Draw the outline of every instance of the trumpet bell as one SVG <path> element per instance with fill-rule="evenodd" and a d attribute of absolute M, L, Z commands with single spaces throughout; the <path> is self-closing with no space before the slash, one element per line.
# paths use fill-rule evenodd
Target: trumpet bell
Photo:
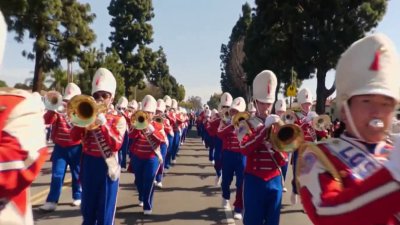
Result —
<path fill-rule="evenodd" d="M 322 115 L 315 117 L 312 121 L 312 126 L 315 130 L 319 131 L 323 131 L 328 129 L 331 124 L 332 124 L 331 121 L 330 117 L 327 115 Z"/>
<path fill-rule="evenodd" d="M 67 105 L 67 114 L 70 119 L 71 123 L 79 127 L 83 127 L 90 130 L 97 128 L 95 124 L 96 118 L 99 113 L 106 112 L 107 108 L 106 104 L 98 104 L 93 97 L 86 95 L 77 95 L 70 100 Z"/>
<path fill-rule="evenodd" d="M 131 119 L 132 123 L 132 124 L 135 128 L 135 129 L 139 130 L 143 130 L 147 128 L 148 127 L 148 123 L 149 117 L 147 113 L 141 110 L 140 110 L 133 114 Z"/>
<path fill-rule="evenodd" d="M 296 120 L 296 115 L 294 111 L 289 110 L 285 112 L 281 117 L 281 119 L 284 123 L 285 124 L 294 124 Z"/>
<path fill-rule="evenodd" d="M 276 150 L 281 151 L 288 152 L 292 152 L 296 150 L 300 147 L 300 145 L 304 143 L 304 135 L 300 127 L 296 125 L 292 124 L 285 124 L 287 125 L 280 126 L 276 131 L 271 133 L 270 139 L 272 144 Z"/>
<path fill-rule="evenodd" d="M 161 116 L 157 115 L 153 117 L 153 120 L 158 123 L 161 124 L 165 123 L 164 122 L 164 118 Z"/>
<path fill-rule="evenodd" d="M 55 91 L 49 91 L 45 96 L 44 100 L 44 104 L 46 109 L 52 111 L 56 111 L 60 110 L 63 104 L 62 97 L 62 96 L 59 92 Z"/>
<path fill-rule="evenodd" d="M 233 124 L 235 128 L 239 128 L 239 126 L 240 122 L 244 120 L 248 120 L 249 119 L 251 115 L 247 112 L 240 112 L 236 114 L 235 114 L 232 119 L 232 124 Z"/>

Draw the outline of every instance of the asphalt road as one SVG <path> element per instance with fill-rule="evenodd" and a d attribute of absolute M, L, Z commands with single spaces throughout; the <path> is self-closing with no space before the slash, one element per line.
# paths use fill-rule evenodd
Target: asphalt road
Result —
<path fill-rule="evenodd" d="M 241 225 L 242 221 L 234 220 L 231 211 L 221 208 L 221 193 L 220 188 L 214 186 L 214 180 L 215 176 L 213 167 L 208 160 L 208 152 L 201 143 L 201 139 L 196 136 L 194 131 L 191 131 L 184 145 L 182 145 L 177 160 L 177 164 L 168 171 L 163 182 L 163 188 L 157 188 L 155 192 L 153 214 L 149 216 L 145 216 L 141 207 L 138 207 L 137 192 L 133 184 L 134 175 L 125 171 L 121 177 L 120 182 L 115 219 L 115 224 L 123 224 L 134 225 L 138 224 L 195 225 L 203 225 L 232 224 Z M 51 163 L 48 161 L 45 165 L 40 175 L 32 185 L 31 190 L 31 199 L 33 206 L 35 224 L 40 225 L 64 225 L 81 224 L 82 220 L 79 208 L 71 206 L 72 198 L 70 183 L 70 174 L 66 175 L 62 194 L 56 211 L 48 213 L 43 212 L 38 209 L 45 201 L 49 188 L 51 174 Z M 287 184 L 288 192 L 284 194 L 281 213 L 281 225 L 307 225 L 311 223 L 303 212 L 300 204 L 294 205 L 290 205 L 290 198 L 291 186 L 289 182 L 292 176 L 291 172 L 288 172 Z M 232 189 L 234 189 L 234 182 L 232 182 Z"/>

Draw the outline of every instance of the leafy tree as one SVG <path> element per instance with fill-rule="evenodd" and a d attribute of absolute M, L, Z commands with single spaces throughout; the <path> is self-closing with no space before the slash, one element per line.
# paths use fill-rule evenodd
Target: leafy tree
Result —
<path fill-rule="evenodd" d="M 152 27 L 149 21 L 154 17 L 152 4 L 152 0 L 111 0 L 110 4 L 108 8 L 109 14 L 113 17 L 110 24 L 114 29 L 109 38 L 112 43 L 110 49 L 114 49 L 119 56 L 124 66 L 124 70 L 121 73 L 125 82 L 125 95 L 129 97 L 130 87 L 135 86 L 141 89 L 145 87 L 143 80 L 145 76 L 151 69 L 154 63 L 155 56 L 151 49 L 145 47 L 152 42 L 152 36 L 153 32 Z"/>
<path fill-rule="evenodd" d="M 95 15 L 90 13 L 90 8 L 89 4 L 82 4 L 74 0 L 17 0 L 15 4 L 11 4 L 7 1 L 1 1 L 0 6 L 5 16 L 9 29 L 15 31 L 16 35 L 15 39 L 19 42 L 24 41 L 25 34 L 29 33 L 29 38 L 34 40 L 32 52 L 23 51 L 23 55 L 30 59 L 35 60 L 35 65 L 32 91 L 41 91 L 44 78 L 43 72 L 47 72 L 59 65 L 61 59 L 66 59 L 71 62 L 79 54 L 81 46 L 88 46 L 94 41 L 95 36 L 89 25 L 93 20 Z M 51 53 L 55 54 L 54 58 Z"/>
<path fill-rule="evenodd" d="M 66 86 L 67 86 L 68 82 L 68 78 L 67 73 L 66 71 L 61 69 L 62 68 L 57 68 L 46 74 L 47 78 L 48 77 L 45 81 L 45 83 L 49 84 L 47 86 L 49 90 L 58 90 L 61 94 Z"/>
<path fill-rule="evenodd" d="M 191 102 L 186 101 L 182 101 L 177 104 L 181 107 L 188 109 L 193 109 L 194 107 L 193 108 L 193 103 Z"/>
<path fill-rule="evenodd" d="M 221 95 L 223 94 L 214 93 L 210 98 L 208 102 L 207 101 L 207 105 L 208 105 L 210 109 L 218 109 L 218 104 L 219 106 Z"/>
<path fill-rule="evenodd" d="M 383 17 L 387 4 L 387 0 L 349 1 L 330 0 L 321 2 L 307 1 L 272 0 L 268 1 L 256 0 L 256 8 L 252 22 L 245 40 L 245 50 L 247 57 L 244 64 L 248 77 L 249 84 L 258 72 L 266 68 L 273 70 L 277 74 L 279 84 L 291 82 L 291 68 L 295 69 L 299 80 L 317 77 L 317 105 L 316 110 L 319 114 L 324 112 L 326 98 L 334 92 L 334 86 L 328 89 L 324 86 L 327 71 L 334 69 L 340 54 L 352 43 L 374 28 Z"/>
<path fill-rule="evenodd" d="M 197 96 L 190 96 L 186 102 L 187 102 L 193 105 L 193 109 L 196 110 L 202 109 L 202 102 L 201 97 Z"/>
<path fill-rule="evenodd" d="M 243 96 L 247 98 L 247 93 L 246 74 L 242 66 L 245 56 L 243 49 L 244 41 L 247 31 L 251 23 L 251 6 L 247 3 L 242 6 L 242 15 L 237 22 L 233 28 L 228 45 L 222 44 L 221 49 L 221 53 L 220 57 L 221 61 L 221 83 L 222 91 L 226 92 L 230 92 L 234 97 Z"/>
<path fill-rule="evenodd" d="M 8 87 L 8 86 L 5 81 L 1 80 L 0 81 L 0 87 Z"/>
<path fill-rule="evenodd" d="M 178 102 L 182 101 L 185 97 L 185 89 L 183 85 L 180 85 L 176 86 L 176 94 L 171 96 L 175 97 Z"/>
<path fill-rule="evenodd" d="M 150 84 L 146 84 L 146 86 L 144 89 L 140 89 L 136 90 L 136 98 L 133 97 L 135 96 L 129 96 L 129 99 L 136 99 L 138 101 L 142 101 L 143 97 L 147 95 L 151 95 L 156 99 L 164 98 L 160 88 L 149 83 Z M 133 88 L 132 86 L 131 88 Z"/>

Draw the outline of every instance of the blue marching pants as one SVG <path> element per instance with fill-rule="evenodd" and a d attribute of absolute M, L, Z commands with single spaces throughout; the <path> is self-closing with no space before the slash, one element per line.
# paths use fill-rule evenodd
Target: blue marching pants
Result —
<path fill-rule="evenodd" d="M 158 182 L 162 182 L 164 168 L 164 164 L 166 160 L 167 149 L 167 145 L 166 143 L 162 143 L 160 146 L 161 156 L 162 154 L 163 163 L 161 166 L 160 164 L 156 177 L 156 181 Z"/>
<path fill-rule="evenodd" d="M 222 189 L 222 197 L 225 199 L 230 199 L 230 185 L 233 180 L 233 176 L 236 175 L 236 198 L 234 204 L 235 212 L 241 213 L 243 207 L 242 196 L 242 189 L 243 179 L 246 157 L 240 153 L 227 150 L 223 150 L 222 169 L 222 181 L 221 185 Z"/>
<path fill-rule="evenodd" d="M 171 156 L 173 144 L 174 138 L 174 136 L 167 134 L 168 142 L 169 144 L 167 150 L 166 158 L 164 162 L 164 168 L 169 169 L 171 164 Z"/>
<path fill-rule="evenodd" d="M 135 173 L 135 182 L 138 192 L 139 201 L 141 201 L 144 203 L 143 208 L 145 210 L 151 210 L 152 206 L 154 190 L 154 182 L 156 174 L 158 170 L 159 165 L 159 161 L 157 157 L 153 157 L 149 159 L 139 159 L 137 156 L 133 155 L 132 165 L 134 169 Z"/>
<path fill-rule="evenodd" d="M 222 140 L 216 136 L 214 138 L 214 150 L 215 148 L 214 155 L 214 159 L 215 163 L 214 164 L 214 168 L 218 177 L 220 177 L 222 173 Z"/>
<path fill-rule="evenodd" d="M 82 196 L 81 211 L 83 218 L 83 225 L 111 225 L 114 223 L 114 219 L 119 180 L 113 182 L 108 175 L 108 169 L 103 157 L 96 157 L 85 154 L 83 155 L 81 175 L 82 187 Z"/>
<path fill-rule="evenodd" d="M 127 130 L 124 135 L 123 142 L 121 147 L 119 151 L 118 150 L 118 155 L 121 167 L 122 168 L 126 168 L 127 158 L 127 154 L 129 146 L 129 135 Z"/>
<path fill-rule="evenodd" d="M 175 131 L 174 134 L 173 145 L 171 151 L 171 159 L 174 160 L 176 159 L 176 155 L 178 151 L 180 143 L 180 133 L 179 131 Z"/>
<path fill-rule="evenodd" d="M 215 159 L 214 155 L 215 149 L 215 136 L 211 136 L 207 135 L 208 139 L 209 151 L 209 161 L 214 161 Z"/>
<path fill-rule="evenodd" d="M 243 225 L 279 225 L 280 213 L 282 194 L 282 187 L 281 176 L 277 176 L 268 181 L 264 181 L 264 180 L 256 176 L 249 174 L 244 174 L 244 188 L 243 193 L 244 199 L 244 214 Z"/>
<path fill-rule="evenodd" d="M 54 149 L 51 156 L 52 164 L 52 176 L 51 180 L 50 189 L 46 202 L 53 202 L 57 203 L 61 194 L 62 187 L 64 182 L 64 179 L 66 172 L 67 165 L 69 165 L 72 179 L 72 197 L 75 201 L 81 199 L 81 186 L 79 182 L 80 164 L 81 155 L 82 151 L 82 147 L 80 144 L 78 145 L 63 147 L 55 143 Z"/>

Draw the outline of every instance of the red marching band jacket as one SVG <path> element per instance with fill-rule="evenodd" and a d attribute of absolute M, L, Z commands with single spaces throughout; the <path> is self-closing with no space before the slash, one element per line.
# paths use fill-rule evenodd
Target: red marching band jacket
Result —
<path fill-rule="evenodd" d="M 21 90 L 14 89 L 8 90 L 0 89 L 0 129 L 1 127 L 0 142 L 0 224 L 33 224 L 32 212 L 30 204 L 29 187 L 38 174 L 48 155 L 48 151 L 45 139 L 43 112 L 39 105 L 42 104 L 40 100 L 35 98 L 31 94 Z"/>
<path fill-rule="evenodd" d="M 326 138 L 328 134 L 326 131 L 317 131 L 311 127 L 311 121 L 307 121 L 307 116 L 305 112 L 301 111 L 302 112 L 295 112 L 296 117 L 295 124 L 299 126 L 302 130 L 304 134 L 304 140 L 309 142 L 313 142 L 317 141 L 318 138 Z"/>
<path fill-rule="evenodd" d="M 303 205 L 308 215 L 314 224 L 321 225 L 335 225 L 340 224 L 363 225 L 390 225 L 399 224 L 400 200 L 400 185 L 382 164 L 386 160 L 392 147 L 384 142 L 378 143 L 372 153 L 368 149 L 366 144 L 356 139 L 343 135 L 339 138 L 331 139 L 315 144 L 309 144 L 299 157 L 300 168 L 298 179 L 300 187 L 299 189 Z M 339 178 L 333 176 L 330 167 L 337 171 Z"/>
<path fill-rule="evenodd" d="M 164 118 L 163 122 L 165 134 L 169 134 L 170 136 L 174 136 L 174 133 L 169 119 L 168 118 Z"/>
<path fill-rule="evenodd" d="M 106 124 L 103 125 L 93 130 L 86 130 L 85 128 L 77 127 L 73 127 L 71 132 L 71 136 L 73 140 L 82 140 L 83 149 L 83 153 L 89 155 L 97 157 L 102 157 L 101 149 L 95 138 L 100 139 L 107 143 L 107 147 L 113 152 L 117 152 L 121 148 L 124 134 L 127 129 L 127 124 L 124 116 L 116 115 L 115 111 L 111 110 L 105 114 L 107 120 Z"/>
<path fill-rule="evenodd" d="M 67 116 L 65 113 L 61 113 L 53 111 L 47 111 L 44 115 L 44 120 L 46 125 L 52 125 L 51 137 L 54 143 L 59 145 L 63 147 L 67 147 L 77 145 L 81 143 L 81 140 L 74 140 L 71 138 L 71 134 L 72 126 L 67 120 Z"/>
<path fill-rule="evenodd" d="M 216 119 L 208 121 L 206 128 L 209 135 L 209 136 L 213 136 L 212 137 L 217 135 L 218 128 L 221 120 L 220 118 L 216 118 Z"/>
<path fill-rule="evenodd" d="M 239 141 L 233 125 L 231 124 L 227 125 L 223 120 L 221 120 L 217 131 L 217 135 L 222 141 L 223 145 L 222 147 L 223 151 L 227 150 L 228 151 L 237 152 L 241 153 L 241 149 Z"/>
<path fill-rule="evenodd" d="M 164 127 L 156 122 L 152 121 L 151 124 L 154 128 L 153 132 L 149 134 L 145 134 L 143 130 L 132 129 L 129 135 L 130 138 L 134 140 L 134 144 L 132 144 L 130 148 L 130 152 L 137 156 L 138 158 L 143 159 L 149 159 L 157 156 L 156 151 L 158 147 L 159 149 L 160 144 L 166 141 L 166 138 L 162 131 L 163 128 Z"/>
<path fill-rule="evenodd" d="M 270 130 L 270 128 L 265 127 L 263 121 L 257 117 L 253 117 L 246 121 L 251 131 L 252 132 L 245 135 L 240 143 L 242 149 L 242 153 L 247 156 L 246 166 L 245 173 L 251 174 L 260 178 L 267 181 L 275 177 L 280 175 L 280 166 L 282 166 L 286 163 L 287 153 L 277 151 L 273 149 L 271 144 L 266 139 L 267 135 Z"/>

